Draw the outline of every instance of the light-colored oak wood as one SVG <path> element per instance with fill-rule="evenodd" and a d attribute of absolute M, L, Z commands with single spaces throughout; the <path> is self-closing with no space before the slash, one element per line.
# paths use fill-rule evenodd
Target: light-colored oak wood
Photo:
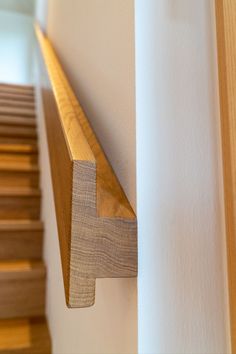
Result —
<path fill-rule="evenodd" d="M 109 277 L 135 277 L 137 273 L 137 224 L 136 217 L 85 115 L 61 67 L 49 40 L 44 36 L 37 26 L 36 31 L 40 45 L 44 62 L 42 66 L 42 76 L 46 77 L 42 86 L 43 101 L 45 112 L 54 192 L 65 288 L 66 299 L 68 307 L 84 307 L 93 305 L 95 298 L 95 284 L 96 278 Z"/>
<path fill-rule="evenodd" d="M 10 261 L 0 262 L 0 319 L 23 317 L 27 317 L 40 316 L 44 314 L 45 306 L 45 277 L 46 275 L 45 268 L 42 262 L 33 262 L 26 260 L 28 261 Z"/>
<path fill-rule="evenodd" d="M 28 319 L 20 319 L 0 320 L 0 354 L 51 354 L 51 344 L 49 332 L 45 319 L 41 317 L 42 318 Z"/>
<path fill-rule="evenodd" d="M 228 264 L 228 275 L 229 293 L 230 311 L 231 333 L 231 339 L 232 353 L 236 353 L 236 0 L 216 0 L 216 19 L 217 29 L 218 51 L 219 75 L 220 100 L 221 108 L 221 122 L 222 142 L 224 177 L 225 207 L 226 225 Z"/>

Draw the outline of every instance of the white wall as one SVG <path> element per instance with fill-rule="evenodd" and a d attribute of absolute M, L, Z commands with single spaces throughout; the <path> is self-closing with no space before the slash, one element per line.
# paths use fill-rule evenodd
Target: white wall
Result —
<path fill-rule="evenodd" d="M 10 11 L 14 12 L 18 12 L 27 15 L 32 16 L 34 15 L 35 1 L 37 0 L 0 0 L 0 10 Z"/>
<path fill-rule="evenodd" d="M 139 306 L 139 353 L 152 354 L 230 354 L 229 343 L 227 290 L 225 266 L 225 244 L 222 189 L 222 169 L 220 158 L 219 112 L 214 13 L 213 1 L 197 0 L 136 0 L 136 17 L 137 143 L 137 199 L 139 226 L 139 283 L 138 288 Z"/>
<path fill-rule="evenodd" d="M 20 14 L 15 14 L 10 12 L 0 11 L 0 82 L 4 82 L 24 84 L 30 84 L 33 82 L 32 59 L 32 52 L 34 43 L 33 28 L 32 18 L 28 16 Z"/>
<path fill-rule="evenodd" d="M 49 0 L 49 6 L 47 30 L 74 88 L 96 131 L 109 158 L 112 163 L 131 202 L 135 207 L 135 137 L 134 64 L 134 16 L 133 1 L 129 0 L 114 1 L 102 0 Z M 65 305 L 58 241 L 47 150 L 44 123 L 40 113 L 39 128 L 41 140 L 40 145 L 42 173 L 43 207 L 43 218 L 45 222 L 45 259 L 47 264 L 48 274 L 47 313 L 54 346 L 54 354 L 125 354 L 137 353 L 137 298 L 136 279 L 106 279 L 97 281 L 96 296 L 96 303 L 93 308 L 68 310 Z M 42 0 L 38 5 L 37 15 L 46 13 Z M 41 23 L 45 23 L 45 18 L 39 18 Z"/>

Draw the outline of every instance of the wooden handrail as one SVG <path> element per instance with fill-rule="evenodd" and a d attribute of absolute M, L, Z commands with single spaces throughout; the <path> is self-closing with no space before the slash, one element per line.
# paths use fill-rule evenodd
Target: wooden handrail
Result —
<path fill-rule="evenodd" d="M 68 81 L 49 40 L 45 37 L 37 25 L 36 32 L 44 63 L 41 68 L 43 79 L 41 85 L 45 114 L 55 202 L 66 298 L 67 306 L 72 307 L 84 307 L 93 305 L 95 300 L 95 284 L 96 278 L 115 277 L 135 277 L 137 273 L 137 223 L 135 214 L 106 157 Z"/>
<path fill-rule="evenodd" d="M 232 354 L 236 354 L 236 197 L 236 107 L 236 92 L 235 88 L 236 76 L 236 4 L 235 0 L 215 0 L 218 53 L 219 84 L 221 119 L 221 127 L 222 149 L 223 161 L 224 183 L 224 193 L 225 211 L 226 233 L 227 255 L 228 284 L 229 303 L 231 338 L 231 350 Z"/>

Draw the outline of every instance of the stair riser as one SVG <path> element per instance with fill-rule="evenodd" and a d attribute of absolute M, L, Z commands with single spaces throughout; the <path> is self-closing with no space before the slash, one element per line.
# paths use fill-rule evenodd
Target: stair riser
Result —
<path fill-rule="evenodd" d="M 8 125 L 0 125 L 0 136 L 3 137 L 8 137 L 31 138 L 36 138 L 37 134 L 36 129 L 34 128 L 28 127 L 24 127 Z"/>
<path fill-rule="evenodd" d="M 37 172 L 23 172 L 13 171 L 15 172 L 9 171 L 0 171 L 0 186 L 5 187 L 28 187 L 37 188 L 39 185 L 39 173 Z"/>
<path fill-rule="evenodd" d="M 1 107 L 0 105 L 0 115 L 11 116 L 27 117 L 31 118 L 35 118 L 35 116 L 36 114 L 34 109 L 25 108 L 9 107 Z"/>
<path fill-rule="evenodd" d="M 1 125 L 5 125 L 25 127 L 36 127 L 36 121 L 37 120 L 30 118 L 31 119 L 22 117 L 15 116 L 17 117 L 11 116 L 6 116 L 0 115 L 0 123 Z"/>
<path fill-rule="evenodd" d="M 40 259 L 42 256 L 42 240 L 43 238 L 42 231 L 35 230 L 27 231 L 0 231 L 0 261 L 11 259 L 18 260 L 28 259 L 31 260 Z"/>
<path fill-rule="evenodd" d="M 3 99 L 0 96 L 0 106 L 3 107 L 13 107 L 24 108 L 35 109 L 35 104 L 32 102 L 23 102 L 20 100 L 19 100 Z"/>
<path fill-rule="evenodd" d="M 8 279 L 0 280 L 0 319 L 12 318 L 40 316 L 44 314 L 45 308 L 45 278 L 33 279 L 20 279 L 20 273 L 18 279 Z"/>
<path fill-rule="evenodd" d="M 34 196 L 35 197 L 15 196 L 0 196 L 0 220 L 4 220 L 29 219 L 39 219 L 40 217 L 40 197 Z"/>

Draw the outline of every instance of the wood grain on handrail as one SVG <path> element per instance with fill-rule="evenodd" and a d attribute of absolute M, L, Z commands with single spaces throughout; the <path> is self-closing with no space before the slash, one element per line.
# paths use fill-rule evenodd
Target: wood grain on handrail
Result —
<path fill-rule="evenodd" d="M 224 176 L 225 215 L 226 225 L 227 255 L 230 315 L 231 333 L 231 345 L 232 353 L 236 354 L 236 0 L 215 0 L 216 10 L 216 21 L 217 33 L 218 53 L 219 75 L 220 106 L 221 108 L 221 125 L 222 145 Z"/>
<path fill-rule="evenodd" d="M 40 46 L 44 63 L 42 69 L 42 92 L 46 121 L 55 202 L 66 298 L 68 307 L 82 307 L 91 306 L 95 299 L 95 278 L 114 277 L 135 277 L 137 273 L 137 223 L 135 214 L 106 157 L 68 81 L 49 40 L 45 37 L 37 25 L 36 32 Z"/>

